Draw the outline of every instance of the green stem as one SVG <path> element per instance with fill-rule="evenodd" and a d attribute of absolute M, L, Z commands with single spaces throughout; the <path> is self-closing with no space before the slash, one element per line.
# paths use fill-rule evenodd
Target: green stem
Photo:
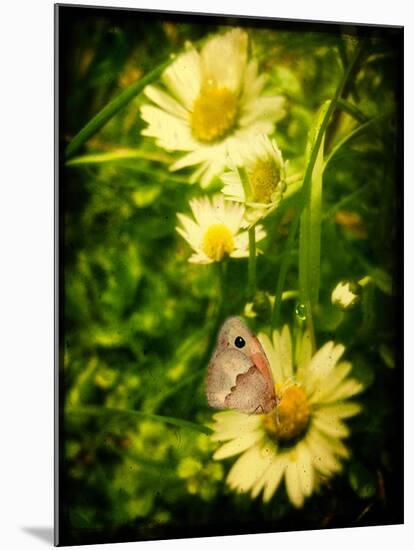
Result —
<path fill-rule="evenodd" d="M 118 111 L 124 107 L 135 97 L 149 84 L 160 76 L 166 68 L 174 59 L 171 58 L 159 65 L 149 73 L 127 88 L 111 101 L 92 118 L 75 136 L 66 147 L 65 154 L 65 159 L 69 159 L 80 149 L 82 145 L 103 127 Z"/>
<path fill-rule="evenodd" d="M 340 93 L 337 98 L 336 102 L 342 97 L 345 99 L 350 94 L 353 82 L 351 78 L 348 78 L 352 75 L 356 77 L 359 71 L 364 58 L 363 57 L 363 47 L 367 39 L 363 39 L 355 51 L 348 69 L 348 74 Z M 337 109 L 333 114 L 330 125 L 327 129 L 326 138 L 327 149 L 333 141 L 340 124 L 341 110 Z"/>
<path fill-rule="evenodd" d="M 143 418 L 162 422 L 179 427 L 186 428 L 209 435 L 213 432 L 209 427 L 186 420 L 173 417 L 154 414 L 136 410 L 128 409 L 122 409 L 111 407 L 89 406 L 82 406 L 80 407 L 73 407 L 65 409 L 67 414 L 76 415 L 76 414 L 93 416 L 97 417 L 102 416 L 106 416 L 121 415 L 139 418 Z"/>
<path fill-rule="evenodd" d="M 392 113 L 385 113 L 366 122 L 362 124 L 349 133 L 341 140 L 334 146 L 327 157 L 324 162 L 324 171 L 332 159 L 345 144 L 361 135 L 366 131 L 383 119 L 387 118 Z"/>
<path fill-rule="evenodd" d="M 256 292 L 256 245 L 255 230 L 255 226 L 253 226 L 248 230 L 249 242 L 249 251 L 248 274 L 248 299 L 253 300 Z"/>
<path fill-rule="evenodd" d="M 333 97 L 326 111 L 316 136 L 311 151 L 308 164 L 304 175 L 303 188 L 304 193 L 308 193 L 314 167 L 322 140 L 332 114 L 336 108 L 339 99 L 356 62 L 359 59 L 362 48 L 362 43 L 356 50 L 350 63 L 341 80 L 338 85 Z"/>
<path fill-rule="evenodd" d="M 279 273 L 275 295 L 275 301 L 273 306 L 271 324 L 271 328 L 278 328 L 280 321 L 281 306 L 282 300 L 282 295 L 289 266 L 293 256 L 291 252 L 294 245 L 295 238 L 299 223 L 301 213 L 301 209 L 299 207 L 290 227 L 285 249 L 283 253 L 284 257 L 280 268 Z"/>
<path fill-rule="evenodd" d="M 337 103 L 338 108 L 340 109 L 354 118 L 359 122 L 362 123 L 366 122 L 368 118 L 361 110 L 352 103 L 349 102 L 344 99 L 339 99 Z"/>
<path fill-rule="evenodd" d="M 312 354 L 316 352 L 316 348 L 315 329 L 314 328 L 313 313 L 310 301 L 309 300 L 305 302 L 306 320 L 311 342 Z"/>
<path fill-rule="evenodd" d="M 119 147 L 109 151 L 95 153 L 78 156 L 67 161 L 65 166 L 78 166 L 99 164 L 117 162 L 121 162 L 127 160 L 133 160 L 140 159 L 147 160 L 159 163 L 169 164 L 171 161 L 171 157 L 158 152 L 146 151 L 141 149 L 121 148 Z"/>
<path fill-rule="evenodd" d="M 342 78 L 339 83 L 332 99 L 324 115 L 313 142 L 303 180 L 301 195 L 297 212 L 291 225 L 284 253 L 287 253 L 280 268 L 275 295 L 275 301 L 272 313 L 272 318 L 271 327 L 278 327 L 280 320 L 281 298 L 288 269 L 291 257 L 289 253 L 293 246 L 302 211 L 307 201 L 313 171 L 320 147 L 331 116 L 336 108 L 339 99 L 356 62 L 360 56 L 363 45 L 361 43 L 356 50 L 349 65 L 345 71 Z"/>

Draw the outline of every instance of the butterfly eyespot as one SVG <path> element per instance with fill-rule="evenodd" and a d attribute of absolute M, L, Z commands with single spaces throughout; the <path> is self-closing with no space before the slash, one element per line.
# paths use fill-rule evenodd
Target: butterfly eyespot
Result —
<path fill-rule="evenodd" d="M 240 336 L 237 336 L 234 342 L 235 346 L 238 348 L 242 348 L 244 347 L 246 343 L 244 339 Z"/>

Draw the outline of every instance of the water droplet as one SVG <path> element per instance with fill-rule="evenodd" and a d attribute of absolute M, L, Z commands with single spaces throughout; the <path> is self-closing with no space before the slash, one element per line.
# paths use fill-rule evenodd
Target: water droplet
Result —
<path fill-rule="evenodd" d="M 306 320 L 306 308 L 305 304 L 301 303 L 297 303 L 296 307 L 295 308 L 295 313 L 299 320 L 303 321 Z"/>

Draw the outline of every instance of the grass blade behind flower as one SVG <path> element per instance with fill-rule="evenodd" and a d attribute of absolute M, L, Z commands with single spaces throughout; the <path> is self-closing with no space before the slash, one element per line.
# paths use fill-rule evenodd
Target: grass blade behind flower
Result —
<path fill-rule="evenodd" d="M 302 301 L 311 307 L 318 301 L 320 278 L 320 252 L 321 228 L 322 184 L 324 164 L 323 159 L 323 153 L 325 132 L 323 131 L 311 175 L 308 181 L 308 185 L 303 189 L 304 199 L 304 206 L 301 218 L 299 246 L 299 280 L 300 294 Z M 310 134 L 308 146 L 308 156 L 315 147 L 315 138 L 319 133 L 324 119 L 331 103 L 327 101 L 322 105 L 317 116 L 316 123 Z"/>
<path fill-rule="evenodd" d="M 365 43 L 364 39 L 355 50 L 354 54 L 339 83 L 336 89 L 332 100 L 325 102 L 320 111 L 315 128 L 310 132 L 309 148 L 309 152 L 305 169 L 302 188 L 297 212 L 291 226 L 286 246 L 286 254 L 279 271 L 274 305 L 272 313 L 272 319 L 271 326 L 274 328 L 278 326 L 280 319 L 281 298 L 288 269 L 290 256 L 289 252 L 293 247 L 299 219 L 302 211 L 305 207 L 309 198 L 309 190 L 318 154 L 322 155 L 322 167 L 319 169 L 323 172 L 323 148 L 321 146 L 332 114 L 337 107 L 343 91 L 346 84 L 352 74 L 357 61 L 359 59 Z M 300 255 L 299 262 L 302 266 L 302 283 L 307 286 L 312 283 L 308 282 L 308 275 L 309 271 L 314 272 L 314 269 L 310 270 L 308 265 L 308 253 L 303 250 L 308 250 L 309 246 L 306 235 L 302 237 L 302 260 Z M 303 299 L 308 308 L 312 305 L 307 294 Z M 315 256 L 320 243 L 317 245 L 313 245 L 313 256 Z M 317 218 L 313 218 L 314 230 L 316 231 Z M 313 292 L 314 295 L 318 293 L 319 281 Z M 311 311 L 308 317 L 310 325 L 312 322 Z M 317 274 L 319 279 L 319 264 Z M 321 112 L 323 109 L 323 116 Z"/>
<path fill-rule="evenodd" d="M 208 427 L 197 423 L 182 419 L 173 417 L 148 413 L 143 411 L 128 409 L 121 409 L 109 407 L 93 406 L 68 407 L 65 412 L 72 415 L 88 415 L 98 417 L 108 415 L 121 415 L 159 421 L 182 428 L 185 428 L 208 435 L 212 433 L 212 430 Z"/>
<path fill-rule="evenodd" d="M 65 154 L 66 159 L 70 158 L 80 149 L 82 145 L 104 126 L 108 121 L 132 100 L 149 84 L 158 78 L 167 66 L 172 62 L 172 57 L 158 66 L 136 82 L 132 84 L 106 105 L 79 131 L 66 147 Z"/>

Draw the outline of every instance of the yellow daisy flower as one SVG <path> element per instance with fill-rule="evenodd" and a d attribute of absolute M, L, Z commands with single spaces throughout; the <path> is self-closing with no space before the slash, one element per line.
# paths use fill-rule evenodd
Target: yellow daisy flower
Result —
<path fill-rule="evenodd" d="M 286 188 L 286 164 L 283 160 L 282 154 L 275 141 L 264 135 L 251 138 L 242 149 L 239 159 L 233 159 L 232 166 L 220 177 L 224 184 L 222 191 L 225 196 L 234 201 L 244 203 L 246 207 L 246 218 L 249 223 L 254 223 L 275 209 L 278 205 Z"/>
<path fill-rule="evenodd" d="M 279 96 L 266 96 L 263 92 L 267 77 L 258 74 L 258 62 L 248 57 L 248 34 L 240 29 L 232 29 L 220 35 L 215 35 L 208 39 L 199 52 L 192 46 L 175 60 L 162 74 L 162 86 L 148 85 L 143 92 L 154 104 L 141 107 L 141 116 L 149 125 L 141 133 L 156 139 L 157 145 L 169 151 L 187 152 L 169 168 L 174 171 L 189 166 L 199 166 L 191 178 L 192 182 L 199 181 L 203 187 L 207 186 L 213 177 L 220 174 L 225 168 L 229 154 L 237 154 L 241 144 L 251 135 L 268 134 L 273 131 L 275 122 L 284 116 L 284 99 Z"/>
<path fill-rule="evenodd" d="M 263 501 L 270 500 L 284 479 L 288 497 L 295 507 L 302 507 L 306 498 L 316 490 L 322 481 L 341 471 L 341 461 L 350 455 L 342 440 L 350 434 L 344 420 L 360 412 L 360 405 L 348 400 L 363 390 L 361 383 L 348 377 L 352 364 L 341 359 L 345 349 L 342 345 L 329 341 L 312 356 L 309 338 L 305 334 L 294 365 L 292 358 L 292 345 L 289 328 L 285 326 L 282 331 L 273 331 L 273 342 L 264 334 L 258 335 L 271 365 L 278 398 L 278 407 L 268 415 L 246 415 L 233 410 L 214 414 L 214 440 L 223 443 L 213 455 L 217 461 L 236 455 L 240 455 L 228 474 L 227 483 L 233 489 L 239 492 L 249 492 L 253 499 L 263 492 Z"/>
<path fill-rule="evenodd" d="M 195 219 L 183 214 L 177 214 L 182 226 L 175 229 L 190 245 L 194 251 L 193 255 L 189 258 L 189 262 L 203 264 L 222 261 L 227 255 L 234 258 L 240 258 L 249 256 L 248 243 L 248 232 L 243 227 L 244 206 L 230 201 L 225 201 L 223 195 L 219 194 L 211 199 L 207 197 L 190 201 L 190 206 Z M 258 226 L 256 230 L 256 241 L 262 240 L 266 235 L 262 227 Z"/>

